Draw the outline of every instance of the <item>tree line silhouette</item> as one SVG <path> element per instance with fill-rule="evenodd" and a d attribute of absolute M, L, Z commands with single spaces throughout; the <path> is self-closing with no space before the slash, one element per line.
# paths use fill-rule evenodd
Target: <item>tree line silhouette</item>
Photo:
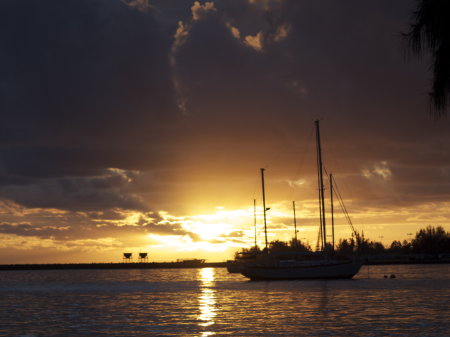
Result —
<path fill-rule="evenodd" d="M 437 256 L 440 254 L 450 254 L 450 232 L 446 232 L 442 226 L 429 226 L 416 232 L 415 237 L 409 240 L 395 240 L 387 247 L 380 242 L 370 240 L 364 236 L 364 232 L 359 233 L 355 232 L 350 239 L 340 239 L 335 248 L 328 244 L 325 250 L 341 256 L 351 256 L 355 255 L 359 256 L 389 254 L 395 255 L 418 254 L 423 254 Z M 268 248 L 268 252 L 311 252 L 313 251 L 310 245 L 297 239 L 293 238 L 289 242 L 278 240 L 270 241 Z M 240 255 L 261 252 L 261 248 L 253 246 L 249 248 L 243 248 L 235 254 L 236 259 Z"/>

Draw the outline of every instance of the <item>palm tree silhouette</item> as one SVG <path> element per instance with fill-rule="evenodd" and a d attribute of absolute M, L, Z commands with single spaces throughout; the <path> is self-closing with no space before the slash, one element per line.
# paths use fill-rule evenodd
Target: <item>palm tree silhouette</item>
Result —
<path fill-rule="evenodd" d="M 450 0 L 418 0 L 417 7 L 413 14 L 414 18 L 414 22 L 410 24 L 410 31 L 404 35 L 408 42 L 409 46 L 409 50 L 413 55 L 421 56 L 428 51 L 431 53 L 432 61 L 433 80 L 432 89 L 430 93 L 430 111 L 435 118 L 440 118 L 447 114 L 447 108 L 450 102 Z"/>

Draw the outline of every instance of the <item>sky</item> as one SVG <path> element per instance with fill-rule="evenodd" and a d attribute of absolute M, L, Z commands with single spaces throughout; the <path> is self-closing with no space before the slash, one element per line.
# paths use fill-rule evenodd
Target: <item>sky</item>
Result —
<path fill-rule="evenodd" d="M 171 0 L 5 0 L 0 3 L 0 263 L 121 262 L 123 252 L 148 252 L 150 262 L 192 258 L 220 261 L 230 258 L 237 249 L 251 246 L 255 241 L 253 199 L 257 205 L 257 242 L 264 245 L 260 167 L 265 169 L 269 240 L 288 240 L 294 235 L 292 201 L 296 201 L 298 237 L 315 248 L 319 229 L 314 131 L 314 120 L 320 120 L 324 166 L 328 172 L 332 172 L 356 230 L 388 246 L 393 240 L 410 240 L 420 228 L 439 225 L 450 231 L 450 118 L 435 120 L 429 113 L 429 93 L 431 85 L 430 57 L 410 58 L 402 33 L 408 32 L 416 2 L 412 0 L 316 0 L 227 0 L 205 1 Z M 336 240 L 351 237 L 350 227 L 336 204 Z"/>

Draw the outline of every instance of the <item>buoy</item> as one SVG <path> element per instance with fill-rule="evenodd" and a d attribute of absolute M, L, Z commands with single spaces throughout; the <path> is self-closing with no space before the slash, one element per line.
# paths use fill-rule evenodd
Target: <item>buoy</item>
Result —
<path fill-rule="evenodd" d="M 391 274 L 390 277 L 391 279 L 396 278 L 395 274 Z"/>

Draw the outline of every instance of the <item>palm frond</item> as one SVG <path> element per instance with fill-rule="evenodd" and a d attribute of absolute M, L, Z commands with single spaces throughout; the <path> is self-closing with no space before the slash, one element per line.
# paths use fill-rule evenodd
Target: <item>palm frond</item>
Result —
<path fill-rule="evenodd" d="M 413 21 L 408 32 L 404 36 L 408 43 L 408 49 L 412 54 L 420 57 L 429 51 L 432 58 L 433 81 L 432 90 L 430 93 L 430 112 L 436 118 L 440 118 L 446 114 L 446 110 L 450 101 L 450 0 L 419 0 L 417 6 L 417 10 L 413 12 Z"/>

